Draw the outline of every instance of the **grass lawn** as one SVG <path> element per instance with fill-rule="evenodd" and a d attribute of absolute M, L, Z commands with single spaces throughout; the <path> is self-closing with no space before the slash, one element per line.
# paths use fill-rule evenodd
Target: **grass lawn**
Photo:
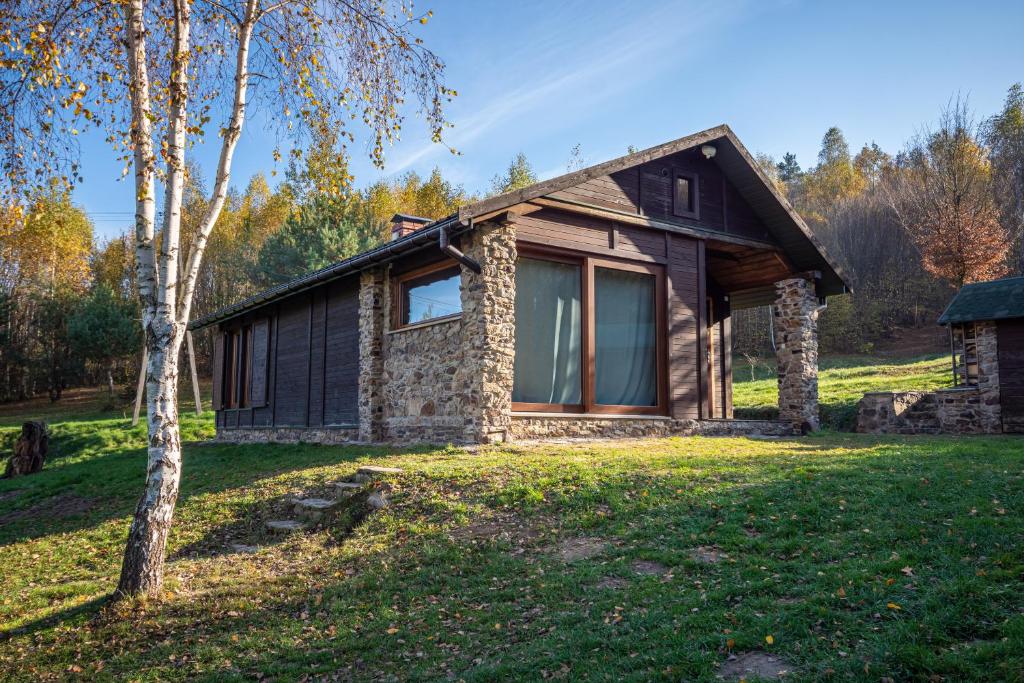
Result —
<path fill-rule="evenodd" d="M 820 359 L 819 385 L 820 413 L 823 426 L 839 430 L 852 431 L 856 421 L 856 404 L 867 391 L 931 390 L 952 386 L 949 354 L 940 354 L 903 360 L 883 359 L 861 356 L 825 356 Z M 738 418 L 764 418 L 777 416 L 777 379 L 774 367 L 762 366 L 755 369 L 755 379 L 751 379 L 750 368 L 745 362 L 736 361 L 733 370 L 733 394 L 735 414 Z"/>
<path fill-rule="evenodd" d="M 630 442 L 461 449 L 403 449 L 262 445 L 186 445 L 181 498 L 171 542 L 164 601 L 105 609 L 101 602 L 116 584 L 122 546 L 144 473 L 143 433 L 118 420 L 83 419 L 53 425 L 55 456 L 41 475 L 0 482 L 0 680 L 319 680 L 533 680 L 547 677 L 600 680 L 711 680 L 730 653 L 769 652 L 794 670 L 789 680 L 1024 680 L 1024 440 L 1012 438 L 897 438 L 831 434 L 784 440 L 687 438 Z M 348 535 L 335 527 L 284 538 L 265 537 L 262 521 L 280 515 L 290 494 L 317 491 L 368 462 L 402 467 L 389 508 L 370 517 Z M 210 420 L 188 417 L 186 439 L 210 435 Z M 233 542 L 260 545 L 253 554 L 233 552 Z"/>

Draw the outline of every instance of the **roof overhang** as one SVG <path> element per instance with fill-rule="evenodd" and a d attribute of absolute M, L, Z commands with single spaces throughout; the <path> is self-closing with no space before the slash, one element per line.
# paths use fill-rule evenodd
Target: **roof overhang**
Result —
<path fill-rule="evenodd" d="M 251 310 L 322 284 L 437 244 L 442 227 L 452 236 L 472 229 L 474 223 L 486 221 L 513 208 L 578 184 L 678 152 L 710 143 L 717 149 L 713 160 L 765 224 L 776 243 L 797 270 L 821 273 L 817 294 L 825 296 L 851 291 L 849 279 L 785 197 L 781 195 L 728 126 L 724 124 L 701 132 L 531 185 L 527 187 L 460 207 L 456 214 L 430 223 L 409 235 L 327 267 L 266 290 L 190 323 L 189 328 L 195 330 L 241 315 Z M 696 237 L 712 239 L 714 234 L 694 228 Z M 395 218 L 424 222 L 428 219 L 397 214 Z"/>

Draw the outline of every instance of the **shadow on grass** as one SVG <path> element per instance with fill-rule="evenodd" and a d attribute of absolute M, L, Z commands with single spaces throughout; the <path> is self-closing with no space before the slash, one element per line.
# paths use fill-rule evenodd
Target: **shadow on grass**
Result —
<path fill-rule="evenodd" d="M 1001 557 L 1024 530 L 1016 516 L 971 517 L 969 509 L 986 509 L 994 495 L 1010 504 L 1024 502 L 1017 489 L 1024 441 L 1004 441 L 988 455 L 948 439 L 922 439 L 918 450 L 898 439 L 836 439 L 857 452 L 792 463 L 791 451 L 825 451 L 817 440 L 780 440 L 786 455 L 734 459 L 749 484 L 706 491 L 699 476 L 672 474 L 643 481 L 644 496 L 634 490 L 637 478 L 599 471 L 594 488 L 581 489 L 575 472 L 552 468 L 542 474 L 552 500 L 518 512 L 525 517 L 558 517 L 564 534 L 603 538 L 615 547 L 602 556 L 564 565 L 542 547 L 514 556 L 498 541 L 469 547 L 440 533 L 389 537 L 381 547 L 356 559 L 307 552 L 293 568 L 302 578 L 279 573 L 258 586 L 220 583 L 198 600 L 161 606 L 159 630 L 128 635 L 128 646 L 109 659 L 110 672 L 168 668 L 168 654 L 207 653 L 203 672 L 189 675 L 204 680 L 248 679 L 258 674 L 289 679 L 318 675 L 359 678 L 537 679 L 566 665 L 569 675 L 618 678 L 671 669 L 674 677 L 710 679 L 725 654 L 722 624 L 733 624 L 740 647 L 757 648 L 768 631 L 780 638 L 779 652 L 809 681 L 827 677 L 916 679 L 939 674 L 970 680 L 985 672 L 1000 680 L 1011 677 L 1022 661 L 1011 636 L 1024 599 L 1001 585 L 1020 569 L 1019 557 L 1002 578 L 976 572 L 977 557 Z M 395 515 L 403 526 L 423 516 L 415 498 L 430 493 L 409 488 L 396 503 Z M 674 569 L 675 578 L 638 577 L 628 569 L 635 559 L 655 560 Z M 712 543 L 732 559 L 712 565 L 693 561 L 693 547 Z M 609 591 L 594 586 L 609 571 L 627 577 L 623 588 Z M 849 658 L 818 642 L 837 637 L 857 652 Z M 124 633 L 111 623 L 90 634 L 93 640 Z M 985 648 L 957 650 L 965 641 L 992 642 Z M 972 545 L 968 564 L 959 557 L 967 538 Z M 687 479 L 704 492 L 680 493 Z M 389 534 L 384 522 L 367 530 L 371 534 Z M 599 505 L 610 511 L 597 519 L 589 513 Z M 904 576 L 904 565 L 928 579 Z M 902 610 L 885 609 L 886 601 L 899 601 Z M 844 584 L 850 595 L 836 598 L 836 588 Z M 198 620 L 204 625 L 199 635 L 188 634 Z M 473 503 L 494 500 L 483 490 Z M 231 606 L 248 600 L 247 610 Z M 953 520 L 957 535 L 946 534 Z"/>
<path fill-rule="evenodd" d="M 99 614 L 103 606 L 109 603 L 111 599 L 111 595 L 103 595 L 83 603 L 26 623 L 16 628 L 5 630 L 0 630 L 0 642 L 4 642 L 18 636 L 29 635 L 58 626 L 83 616 Z"/>
<path fill-rule="evenodd" d="M 0 518 L 7 516 L 12 520 L 0 527 L 0 547 L 32 539 L 94 527 L 107 521 L 132 515 L 144 485 L 146 466 L 145 449 L 134 444 L 117 446 L 108 431 L 97 435 L 73 435 L 65 440 L 58 438 L 58 447 L 65 457 L 50 463 L 38 474 L 11 480 L 0 480 Z M 378 447 L 339 446 L 314 446 L 306 444 L 269 444 L 265 445 L 196 444 L 184 446 L 181 488 L 178 505 L 186 504 L 191 498 L 254 485 L 261 480 L 313 467 L 343 463 L 362 458 L 393 454 L 393 449 Z M 91 501 L 93 505 L 75 507 L 70 514 L 40 519 L 47 511 L 64 509 L 62 499 Z M 65 456 L 77 454 L 73 460 Z"/>

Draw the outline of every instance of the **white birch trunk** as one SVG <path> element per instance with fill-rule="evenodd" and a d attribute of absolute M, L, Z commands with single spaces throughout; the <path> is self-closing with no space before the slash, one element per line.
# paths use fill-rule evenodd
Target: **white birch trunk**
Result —
<path fill-rule="evenodd" d="M 143 0 L 131 0 L 126 10 L 129 29 L 130 64 L 134 86 L 132 96 L 137 202 L 137 247 L 140 289 L 149 359 L 146 374 L 148 445 L 148 466 L 145 492 L 138 503 L 127 541 L 117 595 L 158 597 L 161 589 L 167 541 L 178 496 L 182 462 L 177 398 L 179 353 L 185 336 L 196 281 L 206 243 L 224 205 L 229 183 L 233 155 L 244 123 L 248 73 L 249 44 L 258 16 L 258 0 L 249 0 L 239 30 L 233 108 L 224 135 L 213 198 L 191 247 L 184 276 L 179 289 L 180 224 L 184 166 L 189 26 L 189 0 L 175 0 L 175 68 L 170 86 L 172 98 L 166 138 L 168 155 L 163 228 L 159 270 L 154 269 L 153 246 L 154 203 L 152 130 L 146 115 L 149 109 L 149 87 L 145 64 L 145 36 L 143 28 Z"/>
<path fill-rule="evenodd" d="M 137 219 L 136 241 L 139 267 L 140 292 L 149 362 L 146 371 L 148 461 L 145 491 L 138 503 L 126 546 L 117 592 L 119 596 L 159 596 L 162 585 L 166 546 L 178 494 L 181 469 L 181 449 L 177 402 L 178 357 L 185 327 L 177 321 L 177 259 L 184 166 L 184 137 L 187 96 L 187 59 L 189 32 L 188 0 L 175 1 L 175 33 L 171 112 L 167 130 L 168 160 L 163 231 L 159 270 L 155 269 L 153 235 L 155 216 L 152 131 L 147 114 L 150 108 L 144 24 L 144 0 L 132 0 L 126 9 L 129 31 L 129 49 L 132 80 L 132 141 L 135 148 Z M 149 286 L 144 291 L 141 283 L 145 280 Z"/>

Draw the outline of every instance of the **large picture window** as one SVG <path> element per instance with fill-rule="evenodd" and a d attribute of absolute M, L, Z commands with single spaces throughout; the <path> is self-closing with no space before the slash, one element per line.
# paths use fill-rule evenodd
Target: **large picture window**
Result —
<path fill-rule="evenodd" d="M 666 392 L 662 384 L 664 347 L 664 284 L 661 266 L 529 252 L 518 259 L 516 274 L 516 351 L 514 365 L 513 410 L 520 411 L 664 414 Z"/>
<path fill-rule="evenodd" d="M 526 258 L 520 258 L 517 263 L 516 280 L 516 347 L 513 402 L 543 405 L 568 405 L 582 407 L 582 345 L 581 268 L 579 264 Z"/>
<path fill-rule="evenodd" d="M 595 403 L 605 405 L 640 406 L 657 406 L 657 381 L 656 278 L 652 274 L 599 267 L 594 269 L 595 367 Z"/>

